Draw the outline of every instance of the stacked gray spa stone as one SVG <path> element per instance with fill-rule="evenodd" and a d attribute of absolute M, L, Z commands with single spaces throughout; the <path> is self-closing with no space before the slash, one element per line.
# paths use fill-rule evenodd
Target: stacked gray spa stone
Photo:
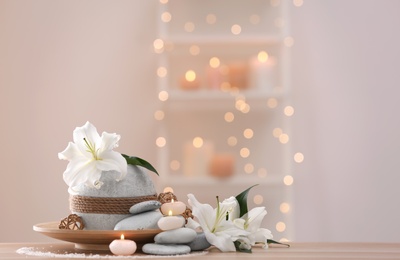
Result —
<path fill-rule="evenodd" d="M 196 251 L 203 250 L 209 247 L 210 245 L 206 239 L 204 233 L 198 233 L 194 230 L 189 228 L 182 227 L 177 229 L 172 230 L 164 231 L 156 235 L 154 239 L 155 243 L 146 244 L 142 247 L 142 251 L 147 254 L 162 255 L 170 255 L 187 254 L 192 251 Z"/>
<path fill-rule="evenodd" d="M 142 251 L 147 254 L 160 255 L 171 255 L 186 254 L 195 251 L 203 250 L 209 247 L 210 245 L 206 239 L 204 233 L 198 233 L 192 229 L 183 227 L 177 229 L 164 231 L 156 235 L 154 239 L 155 243 L 146 244 L 142 247 Z M 133 230 L 154 229 L 158 229 L 157 222 L 163 216 L 159 210 L 162 204 L 158 201 L 146 201 L 133 205 L 128 211 L 133 215 L 122 220 L 115 225 L 115 230 Z"/>

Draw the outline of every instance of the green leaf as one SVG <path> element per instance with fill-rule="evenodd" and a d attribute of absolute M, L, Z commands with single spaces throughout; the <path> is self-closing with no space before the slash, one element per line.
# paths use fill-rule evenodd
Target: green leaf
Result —
<path fill-rule="evenodd" d="M 234 241 L 234 246 L 235 244 L 236 251 L 241 252 L 248 253 L 252 253 L 251 247 L 250 249 L 241 248 L 241 246 L 240 248 L 241 242 L 237 241 L 236 241 Z"/>
<path fill-rule="evenodd" d="M 272 240 L 273 239 L 267 239 L 267 243 L 270 244 L 276 244 L 283 245 L 287 247 L 291 247 L 289 246 L 291 245 L 282 243 Z"/>
<path fill-rule="evenodd" d="M 257 184 L 256 184 L 247 189 L 238 195 L 236 196 L 236 200 L 238 201 L 240 209 L 240 218 L 248 212 L 247 201 L 248 192 L 249 192 L 252 187 L 259 185 Z"/>
<path fill-rule="evenodd" d="M 123 154 L 121 155 L 126 159 L 127 163 L 131 165 L 135 165 L 143 167 L 155 173 L 159 176 L 158 172 L 157 171 L 150 163 L 145 160 L 138 157 L 134 157 Z"/>

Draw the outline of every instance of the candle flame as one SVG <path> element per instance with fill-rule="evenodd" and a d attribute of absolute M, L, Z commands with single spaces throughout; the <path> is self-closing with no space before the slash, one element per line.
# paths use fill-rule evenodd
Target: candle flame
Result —
<path fill-rule="evenodd" d="M 171 199 L 171 203 L 174 203 L 174 199 Z"/>
<path fill-rule="evenodd" d="M 171 216 L 172 216 L 172 210 L 169 210 L 168 215 Z"/>
<path fill-rule="evenodd" d="M 124 240 L 124 236 L 125 235 L 121 234 L 121 240 Z"/>
<path fill-rule="evenodd" d="M 267 52 L 263 51 L 261 51 L 259 52 L 257 57 L 259 62 L 264 63 L 268 60 L 269 56 Z"/>
<path fill-rule="evenodd" d="M 196 78 L 196 73 L 192 70 L 188 70 L 185 74 L 185 79 L 190 82 L 193 82 Z"/>

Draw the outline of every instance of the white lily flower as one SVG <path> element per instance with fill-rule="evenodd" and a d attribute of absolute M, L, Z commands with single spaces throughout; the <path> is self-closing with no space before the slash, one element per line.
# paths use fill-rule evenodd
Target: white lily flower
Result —
<path fill-rule="evenodd" d="M 238 204 L 237 200 L 233 197 L 230 198 L 221 202 L 218 201 L 218 205 L 216 209 L 214 209 L 208 204 L 202 204 L 195 198 L 193 194 L 188 194 L 188 203 L 192 208 L 192 212 L 199 222 L 199 224 L 202 228 L 208 242 L 224 252 L 231 251 L 236 251 L 233 238 L 242 236 L 246 236 L 250 233 L 235 226 L 229 216 L 232 212 L 236 214 L 235 209 Z M 192 222 L 191 226 L 195 226 Z"/>
<path fill-rule="evenodd" d="M 120 135 L 103 132 L 101 138 L 95 127 L 91 123 L 87 122 L 84 126 L 76 128 L 73 132 L 73 138 L 74 142 L 70 142 L 65 150 L 58 154 L 59 159 L 68 160 L 69 163 L 63 175 L 64 180 L 72 191 L 75 186 L 82 184 L 85 184 L 91 187 L 100 188 L 102 184 L 99 180 L 103 171 L 109 171 L 114 170 L 120 172 L 119 178 L 117 181 L 121 180 L 126 176 L 127 170 L 127 163 L 124 157 L 119 153 L 111 150 L 118 146 Z"/>
<path fill-rule="evenodd" d="M 241 229 L 248 231 L 249 235 L 247 237 L 252 245 L 258 242 L 263 243 L 267 246 L 267 239 L 272 239 L 272 234 L 270 230 L 264 228 L 260 228 L 262 222 L 264 217 L 267 213 L 264 207 L 256 207 L 251 210 L 246 214 L 242 218 L 236 219 L 234 221 L 235 226 Z"/>

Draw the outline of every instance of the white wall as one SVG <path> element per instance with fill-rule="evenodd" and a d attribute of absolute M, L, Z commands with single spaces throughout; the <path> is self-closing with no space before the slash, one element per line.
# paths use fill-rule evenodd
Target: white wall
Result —
<path fill-rule="evenodd" d="M 154 75 L 156 58 L 151 49 L 155 36 L 156 20 L 156 1 L 7 1 L 0 0 L 0 117 L 1 121 L 0 136 L 1 141 L 0 150 L 1 171 L 0 192 L 0 241 L 45 241 L 43 236 L 32 231 L 32 224 L 62 219 L 69 214 L 67 187 L 61 178 L 67 162 L 58 160 L 57 153 L 63 150 L 72 138 L 72 130 L 90 120 L 101 131 L 116 132 L 122 136 L 119 151 L 156 161 L 154 142 L 155 131 L 153 115 L 157 100 Z"/>
<path fill-rule="evenodd" d="M 141 156 L 151 161 L 156 161 L 154 109 L 157 105 L 155 69 L 155 56 L 151 51 L 151 45 L 156 35 L 156 1 L 53 1 L 49 0 L 29 1 L 0 0 L 0 160 L 1 164 L 0 199 L 0 242 L 35 241 L 53 241 L 32 231 L 32 224 L 55 220 L 68 214 L 68 196 L 61 176 L 67 162 L 57 160 L 57 155 L 72 138 L 72 130 L 89 119 L 102 131 L 116 132 L 122 135 L 119 151 Z M 400 6 L 400 1 L 359 0 L 345 1 L 324 0 L 306 0 L 301 8 L 292 7 L 293 55 L 293 103 L 297 113 L 293 118 L 295 148 L 305 154 L 305 162 L 297 166 L 295 175 L 296 225 L 296 240 L 303 241 L 400 241 L 400 235 L 393 231 L 399 228 L 400 210 L 397 203 L 400 192 L 396 187 L 400 180 L 396 161 L 400 154 L 400 121 L 396 114 L 399 78 L 398 68 L 400 36 L 396 29 L 400 22 L 396 12 Z"/>
<path fill-rule="evenodd" d="M 292 29 L 295 42 L 293 49 L 293 71 L 294 105 L 297 110 L 294 121 L 296 136 L 296 146 L 305 153 L 305 163 L 297 168 L 295 192 L 296 196 L 296 238 L 300 240 L 325 241 L 400 241 L 399 228 L 400 211 L 399 204 L 400 191 L 398 187 L 400 180 L 399 170 L 400 146 L 400 120 L 399 116 L 400 76 L 399 70 L 400 48 L 399 17 L 400 2 L 395 0 L 335 1 L 305 0 L 302 8 L 292 8 Z"/>

